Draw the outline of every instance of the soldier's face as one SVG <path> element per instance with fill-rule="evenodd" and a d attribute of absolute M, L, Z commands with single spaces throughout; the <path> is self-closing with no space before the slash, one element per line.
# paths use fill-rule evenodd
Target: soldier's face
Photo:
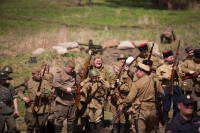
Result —
<path fill-rule="evenodd" d="M 97 57 L 94 61 L 94 64 L 96 68 L 100 68 L 102 65 L 102 59 L 98 58 Z"/>
<path fill-rule="evenodd" d="M 146 58 L 148 55 L 148 51 L 146 50 L 141 53 L 141 57 Z"/>
<path fill-rule="evenodd" d="M 169 63 L 173 63 L 174 59 L 174 57 L 172 56 L 168 56 L 170 57 L 165 58 L 165 62 L 166 61 Z"/>
<path fill-rule="evenodd" d="M 42 79 L 41 78 L 41 74 L 39 73 L 34 73 L 36 74 L 32 74 L 33 79 L 38 80 Z"/>
<path fill-rule="evenodd" d="M 178 107 L 180 111 L 181 114 L 185 116 L 192 115 L 194 107 L 194 103 L 185 104 L 181 103 L 178 103 Z"/>
<path fill-rule="evenodd" d="M 67 66 L 65 68 L 65 72 L 69 74 L 71 74 L 74 70 L 74 68 Z"/>
<path fill-rule="evenodd" d="M 192 50 L 188 52 L 188 56 L 191 56 L 191 58 L 194 54 L 194 50 Z"/>
<path fill-rule="evenodd" d="M 97 81 L 99 76 L 94 76 L 93 78 L 92 76 L 92 81 L 95 82 Z"/>
<path fill-rule="evenodd" d="M 124 58 L 120 58 L 122 59 L 118 59 L 118 61 L 123 63 L 127 60 Z"/>
<path fill-rule="evenodd" d="M 79 72 L 80 77 L 83 77 L 84 73 L 84 70 L 81 70 L 80 74 Z"/>

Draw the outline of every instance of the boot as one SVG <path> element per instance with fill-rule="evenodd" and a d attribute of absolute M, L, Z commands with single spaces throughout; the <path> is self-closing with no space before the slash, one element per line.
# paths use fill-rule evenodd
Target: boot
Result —
<path fill-rule="evenodd" d="M 100 121 L 99 123 L 95 123 L 96 127 L 96 132 L 99 132 L 102 128 L 102 123 Z"/>
<path fill-rule="evenodd" d="M 168 112 L 164 112 L 164 118 L 165 124 L 164 124 L 165 126 L 168 122 L 169 121 Z"/>
<path fill-rule="evenodd" d="M 89 130 L 88 128 L 89 132 L 90 133 L 95 133 L 95 123 L 91 122 L 89 122 Z"/>
<path fill-rule="evenodd" d="M 113 133 L 119 133 L 119 123 L 114 123 L 113 128 Z"/>
<path fill-rule="evenodd" d="M 126 124 L 120 123 L 120 133 L 125 133 L 126 131 Z"/>
<path fill-rule="evenodd" d="M 55 131 L 54 126 L 54 119 L 48 119 L 47 122 L 47 132 L 50 133 L 54 133 L 54 129 Z"/>
<path fill-rule="evenodd" d="M 73 128 L 73 124 L 68 124 L 67 127 L 67 133 L 74 133 Z"/>
<path fill-rule="evenodd" d="M 59 126 L 55 125 L 55 133 L 61 133 L 62 131 L 62 126 Z"/>

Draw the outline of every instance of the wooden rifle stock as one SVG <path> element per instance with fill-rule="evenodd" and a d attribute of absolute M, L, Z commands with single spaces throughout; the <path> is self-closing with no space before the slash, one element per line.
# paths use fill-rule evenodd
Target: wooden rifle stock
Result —
<path fill-rule="evenodd" d="M 86 75 L 87 70 L 91 60 L 92 56 L 93 55 L 90 55 L 86 65 L 84 69 L 83 77 L 82 78 L 77 90 L 77 94 L 74 105 L 78 107 L 79 105 L 80 94 L 80 90 L 82 86 L 80 85 L 81 83 L 81 81 L 82 83 Z"/>
<path fill-rule="evenodd" d="M 40 96 L 39 98 L 36 94 L 35 99 L 34 105 L 32 109 L 33 114 L 37 113 L 38 109 L 38 107 L 41 103 L 40 104 L 41 100 L 40 102 Z M 42 77 L 40 81 L 40 83 L 38 87 L 37 92 L 40 92 L 42 83 L 43 83 L 45 71 L 46 71 L 46 65 L 45 63 L 45 67 L 43 71 Z"/>
<path fill-rule="evenodd" d="M 175 58 L 173 63 L 171 75 L 171 80 L 170 78 L 171 83 L 170 87 L 169 94 L 173 95 L 173 89 L 174 75 L 175 72 L 174 67 L 176 66 L 177 56 L 178 58 L 178 53 L 180 45 L 180 39 L 179 41 L 176 52 Z"/>
<path fill-rule="evenodd" d="M 181 79 L 184 80 L 194 78 L 198 77 L 200 75 L 194 74 L 192 75 L 183 76 Z"/>

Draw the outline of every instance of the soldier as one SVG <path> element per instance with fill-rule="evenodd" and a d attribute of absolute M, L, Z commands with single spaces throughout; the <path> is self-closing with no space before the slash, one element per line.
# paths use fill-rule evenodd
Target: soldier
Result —
<path fill-rule="evenodd" d="M 106 91 L 109 87 L 108 81 L 107 83 L 104 79 L 104 78 L 101 77 L 99 72 L 95 69 L 91 69 L 89 73 L 89 78 L 90 78 L 89 82 L 85 83 L 85 84 L 82 89 L 84 94 L 81 96 L 85 97 L 85 99 L 93 95 L 96 90 L 96 93 L 89 104 L 87 105 L 88 109 L 89 121 L 89 131 L 90 133 L 94 133 L 96 131 L 94 130 L 99 131 L 102 127 L 102 122 L 101 120 L 103 116 L 103 107 L 105 92 L 108 92 Z"/>
<path fill-rule="evenodd" d="M 173 29 L 172 25 L 170 23 L 170 26 L 169 24 L 167 28 L 165 28 L 160 37 L 161 41 L 161 43 L 169 43 L 170 44 L 176 40 L 176 36 Z M 165 42 L 164 40 L 165 38 Z"/>
<path fill-rule="evenodd" d="M 11 73 L 12 75 L 13 71 L 13 70 L 11 66 L 9 65 L 5 65 L 7 66 L 4 66 L 2 70 L 6 71 L 8 76 L 9 77 Z M 9 83 L 11 83 L 12 87 L 14 84 L 14 80 L 11 78 L 8 78 L 10 79 L 6 81 Z"/>
<path fill-rule="evenodd" d="M 17 118 L 19 115 L 17 100 L 17 96 L 14 89 L 11 84 L 6 82 L 6 81 L 8 78 L 6 71 L 1 70 L 0 73 L 0 106 L 0 132 L 2 133 L 4 132 L 5 124 L 7 125 L 7 131 L 10 133 L 15 133 L 16 131 L 16 126 L 14 118 Z M 14 110 L 15 108 L 15 112 Z"/>
<path fill-rule="evenodd" d="M 138 121 L 139 129 L 138 129 L 140 133 L 146 132 L 149 133 L 155 131 L 156 114 L 155 101 L 155 96 L 154 79 L 148 76 L 148 74 L 150 70 L 149 66 L 146 65 L 142 63 L 138 63 L 136 74 L 138 78 L 138 80 L 134 82 L 133 82 L 131 87 L 130 92 L 124 101 L 121 107 L 120 106 L 121 111 L 123 109 L 129 108 L 128 107 L 133 104 L 134 106 L 133 105 L 134 110 L 138 113 L 135 114 L 138 114 Z M 163 93 L 162 92 L 162 87 L 157 84 L 157 92 Z M 132 124 L 132 131 L 135 132 L 136 132 L 134 124 Z M 135 107 L 137 103 L 138 108 L 135 108 Z"/>
<path fill-rule="evenodd" d="M 197 101 L 200 101 L 200 96 L 199 98 L 200 92 L 200 88 L 199 90 L 200 86 L 200 49 L 196 49 L 195 51 L 194 49 L 194 56 L 193 60 L 186 60 L 182 65 L 181 69 L 183 73 L 187 76 L 187 75 L 189 76 L 196 75 L 196 78 L 195 76 L 187 79 L 188 80 L 184 80 L 184 85 L 187 86 L 189 87 L 187 88 L 191 88 L 192 94 L 191 94 L 194 99 L 195 103 L 194 104 L 194 110 L 196 113 L 197 109 Z M 192 84 L 189 86 L 187 85 Z"/>
<path fill-rule="evenodd" d="M 148 47 L 146 43 L 143 44 L 142 43 L 139 47 L 138 45 L 139 52 L 140 50 L 140 55 L 137 59 L 136 61 L 136 65 L 138 65 L 139 61 L 141 64 L 143 61 L 144 60 L 148 60 L 149 55 L 148 51 Z M 153 66 L 151 66 L 155 69 L 157 69 L 157 67 L 162 63 L 160 63 L 158 58 L 156 56 L 152 55 L 151 58 L 151 59 L 153 62 Z"/>
<path fill-rule="evenodd" d="M 55 116 L 56 120 L 55 125 L 55 132 L 57 133 L 61 133 L 64 120 L 67 119 L 67 133 L 73 133 L 73 124 L 75 119 L 76 111 L 76 106 L 74 106 L 74 102 L 75 96 L 74 96 L 76 84 L 76 74 L 74 70 L 75 66 L 75 65 L 74 61 L 69 59 L 66 64 L 64 70 L 57 72 L 57 73 L 54 77 L 53 82 L 53 86 L 55 89 L 57 93 L 55 110 L 54 111 Z"/>
<path fill-rule="evenodd" d="M 119 61 L 123 63 L 126 61 L 127 57 L 128 56 L 122 53 L 120 53 L 119 55 L 118 53 L 117 60 L 118 61 Z"/>
<path fill-rule="evenodd" d="M 51 95 L 51 86 L 49 82 L 50 81 L 45 80 L 41 81 L 41 69 L 40 67 L 34 67 L 32 70 L 32 78 L 23 86 L 19 88 L 18 93 L 19 98 L 25 102 L 26 110 L 26 112 L 24 118 L 25 122 L 27 125 L 27 132 L 29 133 L 33 133 L 35 128 L 35 132 L 43 132 L 43 128 L 48 117 L 49 105 L 49 99 L 48 99 Z M 40 99 L 39 100 L 39 105 L 36 105 L 37 100 L 36 98 Z M 42 82 L 41 86 L 40 87 L 40 91 L 38 91 L 38 90 L 40 83 L 41 82 Z M 25 94 L 25 92 L 27 92 L 27 96 L 23 94 Z"/>
<path fill-rule="evenodd" d="M 194 51 L 193 47 L 192 46 L 188 46 L 190 47 L 185 48 L 185 50 L 187 54 L 187 56 L 184 60 L 184 62 L 187 60 L 192 60 L 193 59 Z"/>
<path fill-rule="evenodd" d="M 194 108 L 194 102 L 193 98 L 189 95 L 181 95 L 183 96 L 179 97 L 178 107 L 180 111 L 172 120 L 170 124 L 168 124 L 165 130 L 166 133 L 199 133 L 200 123 L 200 118 L 198 117 L 193 114 Z"/>
<path fill-rule="evenodd" d="M 172 96 L 169 91 L 170 90 L 171 82 L 170 83 L 172 69 L 173 69 L 175 70 L 173 84 L 173 116 L 175 116 L 178 111 L 177 102 L 178 104 L 178 97 L 182 95 L 182 91 L 180 87 L 179 86 L 179 78 L 180 66 L 176 66 L 173 68 L 172 67 L 174 60 L 173 56 L 173 52 L 171 51 L 165 51 L 167 52 L 163 52 L 164 62 L 164 64 L 160 66 L 157 70 L 156 75 L 157 73 L 158 78 L 161 82 L 161 84 L 164 89 L 165 94 L 164 103 L 164 107 L 163 109 L 166 122 L 168 122 L 169 119 L 168 114 L 169 111 L 171 106 L 171 96 Z"/>
<path fill-rule="evenodd" d="M 133 80 L 131 76 L 129 76 L 128 71 L 125 69 L 124 69 L 121 70 L 122 65 L 121 61 L 120 63 L 119 61 L 115 69 L 117 70 L 115 70 L 117 74 L 118 75 L 113 76 L 113 77 L 111 81 L 111 91 L 113 102 L 112 101 L 115 110 L 115 107 L 118 110 L 119 110 L 118 108 L 123 102 L 123 101 L 127 96 L 129 94 L 132 83 L 132 79 Z M 119 117 L 119 120 L 116 121 L 113 127 L 113 131 L 116 133 L 118 133 L 118 128 L 120 123 L 120 128 L 119 132 L 121 133 L 125 133 L 127 131 L 129 124 L 129 116 L 128 114 L 124 114 Z M 119 112 L 117 111 L 115 114 L 115 112 L 113 109 L 113 116 L 115 116 L 117 112 L 118 114 Z M 121 72 L 120 77 L 117 77 L 120 72 L 119 73 L 120 69 L 121 71 Z"/>

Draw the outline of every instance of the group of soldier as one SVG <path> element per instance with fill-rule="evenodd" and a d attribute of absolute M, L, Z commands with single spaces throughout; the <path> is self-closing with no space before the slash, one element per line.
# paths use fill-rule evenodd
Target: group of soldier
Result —
<path fill-rule="evenodd" d="M 26 111 L 24 118 L 27 128 L 27 133 L 40 132 L 44 132 L 44 128 L 46 123 L 48 132 L 62 133 L 63 121 L 67 120 L 67 133 L 72 133 L 77 132 L 77 124 L 80 116 L 80 124 L 81 131 L 92 133 L 101 132 L 103 128 L 104 112 L 109 102 L 110 111 L 114 119 L 111 123 L 113 126 L 112 133 L 118 133 L 135 132 L 143 133 L 158 132 L 159 128 L 159 120 L 162 116 L 159 112 L 159 105 L 163 102 L 163 108 L 164 124 L 168 123 L 169 119 L 169 113 L 171 106 L 171 96 L 173 96 L 173 116 L 182 121 L 178 126 L 173 126 L 177 124 L 177 120 L 173 120 L 173 125 L 167 125 L 166 132 L 178 132 L 183 129 L 181 126 L 186 127 L 184 124 L 190 124 L 185 131 L 199 132 L 200 120 L 197 116 L 193 116 L 197 111 L 197 102 L 200 98 L 200 49 L 193 50 L 192 46 L 185 49 L 189 56 L 182 62 L 177 62 L 174 66 L 174 55 L 172 51 L 167 51 L 163 52 L 164 63 L 162 65 L 157 56 L 150 54 L 146 42 L 138 47 L 140 53 L 136 58 L 128 57 L 124 54 L 119 54 L 113 67 L 114 74 L 110 76 L 106 68 L 103 63 L 102 55 L 89 51 L 88 64 L 84 63 L 77 73 L 75 71 L 76 63 L 69 58 L 66 62 L 64 68 L 53 75 L 49 73 L 50 66 L 44 63 L 41 67 L 33 67 L 31 78 L 27 79 L 25 83 L 15 90 L 12 86 L 11 80 L 9 77 L 11 66 L 5 66 L 0 72 L 0 91 L 1 95 L 0 100 L 0 132 L 3 132 L 6 123 L 8 132 L 15 132 L 16 128 L 14 118 L 19 115 L 17 103 L 17 96 L 25 103 Z M 187 80 L 181 81 L 182 76 L 191 76 Z M 173 80 L 171 80 L 171 75 L 174 69 Z M 93 55 L 93 61 L 89 61 Z M 77 102 L 77 95 L 80 95 Z M 190 113 L 186 110 L 190 108 Z M 81 87 L 80 91 L 76 88 Z M 187 87 L 190 82 L 191 86 Z M 173 93 L 170 93 L 171 89 Z M 186 111 L 183 111 L 183 107 Z M 185 89 L 180 89 L 185 87 Z"/>

